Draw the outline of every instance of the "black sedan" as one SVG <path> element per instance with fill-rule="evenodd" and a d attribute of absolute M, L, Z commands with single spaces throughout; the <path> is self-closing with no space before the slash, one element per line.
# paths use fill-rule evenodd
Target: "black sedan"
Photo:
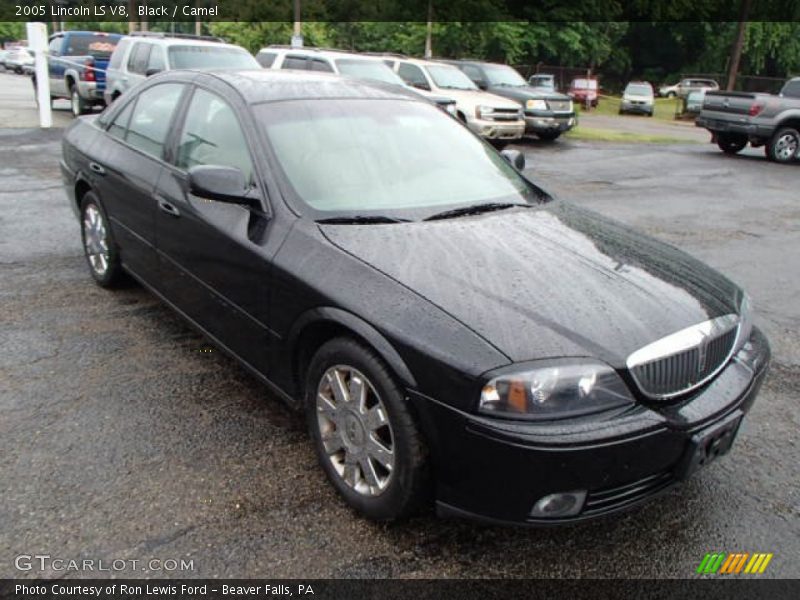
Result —
<path fill-rule="evenodd" d="M 632 506 L 669 487 L 728 450 L 761 384 L 769 358 L 768 343 L 753 323 L 747 296 L 726 278 L 678 250 L 552 197 L 519 173 L 521 154 L 500 154 L 434 106 L 395 87 L 321 74 L 264 72 L 172 73 L 154 76 L 101 115 L 77 120 L 64 135 L 62 172 L 69 201 L 79 219 L 89 271 L 97 283 L 108 288 L 131 275 L 261 379 L 276 394 L 305 413 L 320 462 L 332 484 L 349 504 L 374 520 L 403 517 L 435 500 L 439 512 L 516 523 L 553 523 L 588 518 Z"/>

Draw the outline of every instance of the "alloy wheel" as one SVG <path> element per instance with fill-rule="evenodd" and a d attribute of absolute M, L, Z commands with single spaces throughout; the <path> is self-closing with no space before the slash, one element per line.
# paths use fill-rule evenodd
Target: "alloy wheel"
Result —
<path fill-rule="evenodd" d="M 316 406 L 320 438 L 329 461 L 340 478 L 357 493 L 370 497 L 378 496 L 388 488 L 395 468 L 395 451 L 394 436 L 386 408 L 374 386 L 361 372 L 347 365 L 336 365 L 325 371 L 317 387 Z"/>
<path fill-rule="evenodd" d="M 798 148 L 798 137 L 791 133 L 786 133 L 778 138 L 775 144 L 775 154 L 778 159 L 782 161 L 790 160 L 797 152 Z"/>
<path fill-rule="evenodd" d="M 108 245 L 107 231 L 104 219 L 98 208 L 93 204 L 89 204 L 84 211 L 83 227 L 85 252 L 93 271 L 100 277 L 104 276 L 108 268 L 110 259 Z"/>

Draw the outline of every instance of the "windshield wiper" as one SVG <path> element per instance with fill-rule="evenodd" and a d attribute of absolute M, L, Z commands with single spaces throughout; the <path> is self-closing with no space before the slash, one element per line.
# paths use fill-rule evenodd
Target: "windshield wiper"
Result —
<path fill-rule="evenodd" d="M 426 221 L 452 218 L 461 216 L 465 216 L 506 209 L 514 207 L 525 207 L 530 205 L 515 203 L 487 203 L 458 208 L 436 213 L 424 219 Z"/>
<path fill-rule="evenodd" d="M 397 218 L 386 216 L 376 215 L 378 216 L 358 215 L 352 216 L 341 216 L 319 219 L 315 222 L 322 224 L 378 224 L 397 223 L 408 222 L 408 219 Z"/>

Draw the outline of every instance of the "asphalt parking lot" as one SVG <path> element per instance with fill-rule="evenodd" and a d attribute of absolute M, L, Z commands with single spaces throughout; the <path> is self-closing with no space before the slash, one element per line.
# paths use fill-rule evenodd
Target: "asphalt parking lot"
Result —
<path fill-rule="evenodd" d="M 0 412 L 0 577 L 60 576 L 64 573 L 15 570 L 16 555 L 43 554 L 69 559 L 140 559 L 139 569 L 117 572 L 121 576 L 267 577 L 688 577 L 708 551 L 772 552 L 775 556 L 763 577 L 800 577 L 800 494 L 797 397 L 800 390 L 800 304 L 800 206 L 797 199 L 798 167 L 769 164 L 760 151 L 747 150 L 739 157 L 727 157 L 710 144 L 529 143 L 524 146 L 530 176 L 561 197 L 619 219 L 694 253 L 748 289 L 775 352 L 772 372 L 731 453 L 679 487 L 636 511 L 595 522 L 563 528 L 511 529 L 440 520 L 428 515 L 395 525 L 377 525 L 358 518 L 341 503 L 318 468 L 301 418 L 288 411 L 244 370 L 212 348 L 152 296 L 137 286 L 111 293 L 94 286 L 82 256 L 79 229 L 63 194 L 58 167 L 60 130 L 0 129 Z M 141 565 L 152 558 L 193 560 L 192 572 L 141 571 Z"/>

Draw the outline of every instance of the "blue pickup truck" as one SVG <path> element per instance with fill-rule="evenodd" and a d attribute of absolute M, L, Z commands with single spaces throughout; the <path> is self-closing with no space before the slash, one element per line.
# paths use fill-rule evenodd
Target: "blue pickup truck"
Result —
<path fill-rule="evenodd" d="M 67 31 L 57 33 L 50 37 L 48 52 L 48 65 L 51 101 L 57 98 L 66 98 L 71 100 L 73 114 L 77 116 L 89 112 L 94 105 L 105 105 L 104 94 L 107 66 L 111 55 L 122 36 L 117 34 L 87 31 Z"/>

